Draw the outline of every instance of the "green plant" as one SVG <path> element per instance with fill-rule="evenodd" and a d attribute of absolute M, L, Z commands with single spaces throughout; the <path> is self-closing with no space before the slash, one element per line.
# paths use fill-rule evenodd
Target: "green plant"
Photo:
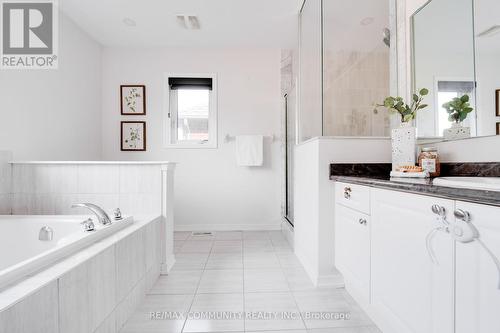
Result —
<path fill-rule="evenodd" d="M 473 108 L 471 107 L 469 102 L 470 98 L 467 94 L 463 95 L 464 96 L 453 98 L 451 101 L 444 104 L 442 106 L 447 112 L 449 115 L 449 121 L 459 123 L 463 121 L 467 118 L 468 114 L 473 111 Z"/>
<path fill-rule="evenodd" d="M 421 104 L 424 98 L 429 92 L 427 88 L 423 88 L 417 94 L 413 94 L 411 104 L 409 105 L 405 103 L 402 97 L 394 97 L 390 96 L 386 98 L 382 104 L 377 104 L 376 107 L 384 107 L 388 109 L 392 113 L 398 113 L 401 117 L 401 121 L 404 123 L 409 122 L 416 118 L 417 111 L 421 110 L 427 107 L 427 104 Z"/>

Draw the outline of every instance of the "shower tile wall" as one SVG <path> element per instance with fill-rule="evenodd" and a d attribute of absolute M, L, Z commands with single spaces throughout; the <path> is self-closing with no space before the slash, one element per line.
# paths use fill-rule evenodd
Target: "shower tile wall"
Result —
<path fill-rule="evenodd" d="M 324 61 L 325 65 L 324 78 L 324 131 L 326 136 L 388 136 L 390 132 L 390 118 L 385 109 L 374 111 L 374 103 L 380 103 L 389 93 L 390 70 L 389 65 L 389 52 L 385 46 L 380 46 L 370 52 L 343 51 L 334 53 L 325 53 Z"/>
<path fill-rule="evenodd" d="M 4 151 L 0 151 L 0 215 L 7 215 L 11 213 L 11 166 L 8 162 L 12 160 L 12 153 Z"/>
<path fill-rule="evenodd" d="M 389 14 L 394 6 L 393 0 L 354 0 L 348 1 L 336 0 L 322 1 L 323 17 L 323 136 L 382 136 L 386 137 L 390 135 L 391 118 L 386 109 L 375 110 L 375 103 L 380 103 L 391 93 L 391 59 L 395 59 L 395 42 L 391 43 L 389 36 L 391 29 L 395 32 L 394 23 Z M 352 8 L 360 8 L 360 11 L 352 11 Z"/>

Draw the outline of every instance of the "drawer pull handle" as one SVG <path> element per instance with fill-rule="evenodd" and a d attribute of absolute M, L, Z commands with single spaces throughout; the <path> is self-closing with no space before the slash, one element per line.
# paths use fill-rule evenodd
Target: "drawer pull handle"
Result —
<path fill-rule="evenodd" d="M 344 198 L 346 199 L 350 199 L 352 190 L 351 189 L 350 187 L 345 187 L 344 190 Z"/>
<path fill-rule="evenodd" d="M 367 225 L 367 220 L 365 219 L 360 218 L 359 220 L 359 224 L 363 225 Z"/>

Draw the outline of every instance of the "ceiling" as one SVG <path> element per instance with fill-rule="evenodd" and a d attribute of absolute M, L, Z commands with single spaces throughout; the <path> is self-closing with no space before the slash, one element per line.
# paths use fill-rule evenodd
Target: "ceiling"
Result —
<path fill-rule="evenodd" d="M 475 8 L 475 34 L 477 35 L 494 26 L 500 25 L 500 17 L 498 13 L 500 12 L 500 1 L 496 0 L 482 0 L 476 2 Z M 477 47 L 477 52 L 482 53 L 492 53 L 496 54 L 500 53 L 500 32 L 496 32 L 488 36 L 480 37 L 476 37 Z"/>
<path fill-rule="evenodd" d="M 297 17 L 302 0 L 137 0 L 62 0 L 60 4 L 62 11 L 91 36 L 104 46 L 181 47 L 285 47 L 292 46 L 296 37 L 297 27 Z M 201 30 L 188 30 L 180 27 L 175 18 L 180 14 L 197 16 L 201 26 Z M 127 20 L 135 26 L 125 24 L 123 19 Z"/>
<path fill-rule="evenodd" d="M 325 48 L 331 52 L 346 51 L 355 51 L 368 52 L 378 48 L 386 51 L 390 50 L 383 43 L 383 29 L 392 27 L 389 15 L 390 9 L 388 0 L 328 0 L 323 2 L 324 12 L 324 28 Z M 392 37 L 394 43 L 395 40 L 395 30 Z M 355 12 L 351 8 L 356 8 Z"/>

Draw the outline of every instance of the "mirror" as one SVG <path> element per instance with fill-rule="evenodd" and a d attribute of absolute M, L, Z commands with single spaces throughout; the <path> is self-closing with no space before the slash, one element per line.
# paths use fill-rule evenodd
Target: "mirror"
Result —
<path fill-rule="evenodd" d="M 500 128 L 500 112 L 498 102 L 500 94 L 500 18 L 497 13 L 500 8 L 499 0 L 431 0 L 412 16 L 412 82 L 414 91 L 425 87 L 430 91 L 425 102 L 430 106 L 418 114 L 417 119 L 418 137 L 442 137 L 446 140 L 462 139 L 472 137 L 497 135 Z"/>

